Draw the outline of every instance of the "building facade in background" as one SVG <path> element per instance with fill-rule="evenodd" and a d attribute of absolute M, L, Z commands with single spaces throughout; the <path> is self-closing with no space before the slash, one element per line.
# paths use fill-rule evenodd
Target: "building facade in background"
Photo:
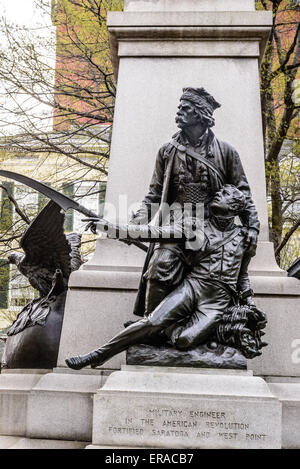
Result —
<path fill-rule="evenodd" d="M 52 131 L 47 133 L 19 136 L 12 137 L 12 145 L 6 143 L 4 151 L 0 152 L 0 164 L 3 169 L 14 171 L 33 177 L 63 192 L 94 212 L 102 214 L 105 195 L 111 124 L 113 117 L 113 101 L 115 92 L 106 26 L 106 15 L 108 10 L 122 10 L 123 1 L 115 0 L 107 0 L 92 2 L 88 0 L 52 0 L 52 22 L 56 29 L 56 55 L 54 89 L 53 124 Z M 32 220 L 47 202 L 46 198 L 18 183 L 4 181 L 0 190 L 0 242 L 2 247 L 0 257 L 0 329 L 8 325 L 24 305 L 31 301 L 35 293 L 22 276 L 17 271 L 7 264 L 7 254 L 18 248 L 19 237 L 28 225 L 18 214 L 15 206 L 10 199 L 9 195 L 15 200 L 28 219 Z M 65 228 L 66 232 L 83 232 L 82 214 L 72 211 L 66 213 Z M 85 233 L 83 239 L 83 253 L 87 258 L 94 249 L 94 236 Z"/>

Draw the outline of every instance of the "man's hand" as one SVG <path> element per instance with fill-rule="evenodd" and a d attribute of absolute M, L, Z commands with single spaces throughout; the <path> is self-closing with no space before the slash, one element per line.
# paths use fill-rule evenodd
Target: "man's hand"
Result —
<path fill-rule="evenodd" d="M 248 251 L 250 252 L 251 256 L 254 256 L 256 252 L 257 243 L 258 239 L 258 233 L 255 229 L 251 228 L 244 228 L 245 234 L 245 240 L 248 246 Z"/>
<path fill-rule="evenodd" d="M 254 304 L 253 304 L 250 306 L 253 312 L 254 318 L 257 322 L 257 328 L 260 329 L 261 329 L 265 327 L 267 323 L 267 318 L 266 313 L 259 308 Z"/>
<path fill-rule="evenodd" d="M 103 233 L 106 233 L 110 238 L 110 236 L 115 237 L 116 229 L 117 231 L 117 226 L 103 219 L 95 218 L 89 218 L 87 219 L 86 219 L 81 220 L 89 223 L 85 226 L 85 231 L 88 231 L 90 229 L 93 234 L 97 234 L 97 230 Z"/>
<path fill-rule="evenodd" d="M 88 222 L 88 223 L 85 227 L 84 231 L 88 231 L 89 230 L 94 234 L 96 235 L 97 233 L 97 225 L 99 221 L 99 218 L 86 218 L 81 220 L 84 222 Z"/>
<path fill-rule="evenodd" d="M 251 297 L 249 297 L 246 302 L 247 306 L 249 306 L 252 312 L 248 319 L 248 326 L 253 330 L 260 330 L 266 327 L 267 321 L 267 317 L 264 311 L 257 307 Z"/>

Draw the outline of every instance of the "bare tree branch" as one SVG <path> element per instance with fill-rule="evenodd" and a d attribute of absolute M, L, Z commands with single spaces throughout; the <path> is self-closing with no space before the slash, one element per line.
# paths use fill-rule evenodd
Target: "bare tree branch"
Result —
<path fill-rule="evenodd" d="M 285 235 L 283 239 L 276 249 L 275 251 L 275 255 L 278 256 L 279 254 L 285 246 L 291 237 L 296 231 L 300 225 L 300 216 L 294 223 L 294 224 L 290 229 Z"/>
<path fill-rule="evenodd" d="M 280 63 L 280 67 L 279 67 L 274 71 L 273 71 L 271 75 L 271 79 L 274 79 L 280 73 L 285 71 L 286 70 L 292 70 L 300 66 L 300 62 L 296 56 L 293 63 L 294 64 L 287 65 L 288 62 L 294 51 L 296 46 L 299 42 L 300 24 L 298 24 L 294 39 L 284 59 L 283 55 L 282 50 L 280 42 L 280 37 L 278 31 L 275 32 L 275 37 L 277 45 L 277 49 Z"/>
<path fill-rule="evenodd" d="M 17 213 L 25 222 L 25 223 L 30 224 L 30 221 L 26 214 L 21 210 L 17 201 L 12 195 L 10 192 L 4 185 L 0 184 L 0 188 L 6 192 L 8 198 L 12 203 L 14 206 Z"/>

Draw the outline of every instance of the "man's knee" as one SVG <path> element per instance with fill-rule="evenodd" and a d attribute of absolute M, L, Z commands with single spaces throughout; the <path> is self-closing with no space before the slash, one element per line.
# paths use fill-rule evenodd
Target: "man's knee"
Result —
<path fill-rule="evenodd" d="M 151 329 L 151 332 L 159 331 L 166 328 L 169 325 L 167 324 L 166 323 L 166 319 L 164 316 L 158 315 L 152 313 L 147 317 L 149 318 L 149 322 L 148 324 Z"/>
<path fill-rule="evenodd" d="M 183 331 L 178 337 L 175 344 L 176 348 L 180 350 L 187 350 L 198 346 L 205 343 L 210 337 L 216 328 L 216 324 L 211 324 L 206 327 L 204 327 L 202 331 L 197 330 Z"/>
<path fill-rule="evenodd" d="M 188 336 L 189 335 L 182 334 L 176 339 L 175 344 L 176 348 L 183 351 L 186 350 L 190 349 L 193 345 L 193 338 Z"/>
<path fill-rule="evenodd" d="M 149 320 L 149 316 L 144 316 L 143 318 L 136 323 L 137 324 L 141 325 L 141 326 L 146 328 L 150 330 L 151 328 L 151 330 L 156 328 L 156 324 L 154 324 Z"/>

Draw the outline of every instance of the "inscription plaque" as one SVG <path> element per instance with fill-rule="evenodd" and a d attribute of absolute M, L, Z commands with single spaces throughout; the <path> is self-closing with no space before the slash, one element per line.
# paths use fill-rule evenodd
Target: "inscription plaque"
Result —
<path fill-rule="evenodd" d="M 267 421 L 263 421 L 258 416 L 260 412 L 266 413 L 262 405 L 256 402 L 247 402 L 235 401 L 236 409 L 232 409 L 232 402 L 221 401 L 217 402 L 202 401 L 199 410 L 199 403 L 195 402 L 193 406 L 183 407 L 167 406 L 162 398 L 155 406 L 147 405 L 143 398 L 130 396 L 134 400 L 135 408 L 127 407 L 127 399 L 121 398 L 122 405 L 119 409 L 115 409 L 115 399 L 111 396 L 114 403 L 112 407 L 111 399 L 104 398 L 102 412 L 108 409 L 107 417 L 101 425 L 101 435 L 108 435 L 110 443 L 129 445 L 143 445 L 163 447 L 190 447 L 226 447 L 229 442 L 231 447 L 256 447 L 261 445 L 264 447 L 273 445 L 273 435 L 269 434 Z M 110 422 L 109 414 L 112 418 Z"/>
<path fill-rule="evenodd" d="M 216 382 L 214 376 L 207 376 L 185 375 L 185 379 L 189 379 L 191 389 L 180 389 L 179 379 L 174 379 L 175 374 L 170 374 L 170 390 L 163 392 L 152 392 L 156 384 L 151 378 L 154 373 L 143 373 L 148 384 L 149 391 L 136 392 L 134 376 L 139 374 L 130 372 L 127 377 L 132 381 L 132 392 L 128 394 L 128 379 L 123 389 L 121 381 L 119 390 L 105 389 L 107 385 L 95 395 L 94 426 L 93 444 L 109 445 L 172 448 L 280 448 L 281 431 L 280 404 L 268 391 L 264 397 L 258 389 L 259 396 L 254 393 L 244 396 L 237 394 L 225 395 L 226 380 L 236 381 L 236 391 L 240 381 L 241 389 L 245 386 L 247 380 L 252 380 L 261 386 L 261 378 L 233 376 L 219 376 Z M 219 396 L 217 389 L 209 395 L 209 387 L 214 387 L 216 383 L 220 383 Z M 208 383 L 205 390 L 205 379 Z"/>

